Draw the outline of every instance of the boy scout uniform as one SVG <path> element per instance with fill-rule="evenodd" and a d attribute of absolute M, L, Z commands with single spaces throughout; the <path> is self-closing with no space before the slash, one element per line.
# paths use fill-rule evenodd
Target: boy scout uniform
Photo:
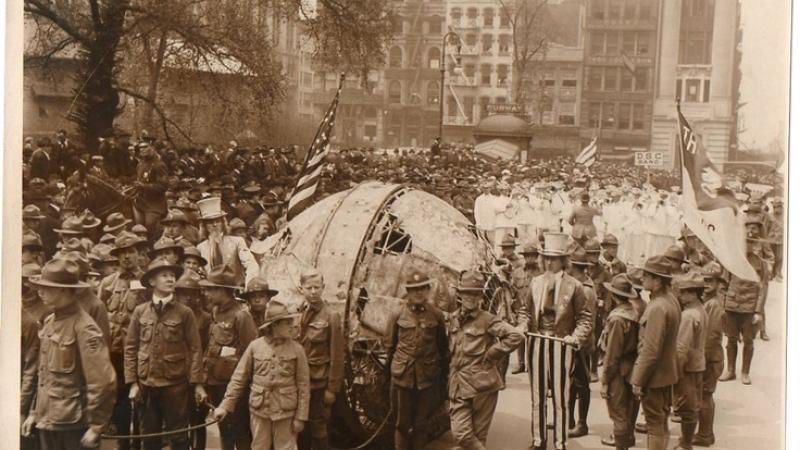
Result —
<path fill-rule="evenodd" d="M 336 395 L 340 390 L 344 375 L 344 344 L 341 316 L 324 302 L 316 308 L 309 303 L 305 303 L 305 308 L 301 316 L 299 341 L 305 350 L 310 370 L 311 390 L 310 398 L 309 427 L 303 433 L 310 433 L 311 441 L 311 448 L 318 450 L 324 450 L 328 448 L 328 434 L 327 425 L 330 418 L 332 404 L 325 404 L 325 391 Z"/>
<path fill-rule="evenodd" d="M 523 334 L 510 325 L 491 313 L 479 309 L 468 314 L 458 313 L 451 316 L 449 326 L 449 348 L 451 356 L 449 376 L 449 392 L 451 427 L 452 433 L 460 447 L 466 450 L 484 450 L 490 426 L 497 402 L 499 390 L 504 386 L 498 363 L 524 342 Z M 484 293 L 484 278 L 479 272 L 469 272 L 463 275 L 457 290 L 461 292 L 470 290 Z"/>
<path fill-rule="evenodd" d="M 713 297 L 705 299 L 703 305 L 708 317 L 705 349 L 706 369 L 703 375 L 703 388 L 702 399 L 698 419 L 698 429 L 693 441 L 693 445 L 702 445 L 709 446 L 714 444 L 715 440 L 713 428 L 715 408 L 713 396 L 719 378 L 723 371 L 724 362 L 722 340 L 724 334 L 725 320 L 725 312 L 718 294 L 714 292 Z M 714 263 L 708 269 L 705 275 L 706 280 L 712 278 L 721 279 L 722 270 L 718 263 Z"/>
<path fill-rule="evenodd" d="M 253 435 L 252 448 L 258 449 L 295 450 L 297 437 L 292 427 L 294 421 L 307 421 L 309 416 L 309 365 L 302 345 L 291 339 L 276 339 L 267 336 L 263 336 L 250 343 L 244 351 L 229 384 L 219 407 L 229 413 L 234 412 L 249 389 L 249 407 L 250 425 Z M 284 305 L 273 301 L 267 309 L 264 328 L 275 321 L 292 317 Z"/>

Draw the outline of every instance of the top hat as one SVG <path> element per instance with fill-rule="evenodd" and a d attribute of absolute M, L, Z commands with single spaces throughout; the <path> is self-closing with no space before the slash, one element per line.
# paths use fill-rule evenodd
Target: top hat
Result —
<path fill-rule="evenodd" d="M 197 202 L 200 212 L 199 220 L 212 220 L 224 217 L 228 214 L 221 209 L 221 197 L 208 197 Z"/>
<path fill-rule="evenodd" d="M 463 272 L 460 278 L 459 283 L 456 287 L 456 291 L 461 292 L 478 292 L 483 293 L 485 290 L 485 280 L 483 275 L 479 272 L 474 270 Z"/>
<path fill-rule="evenodd" d="M 106 219 L 106 224 L 103 228 L 103 233 L 114 233 L 132 222 L 132 220 L 128 219 L 121 213 L 116 212 L 109 215 Z"/>
<path fill-rule="evenodd" d="M 183 272 L 183 268 L 180 266 L 172 264 L 164 258 L 157 258 L 150 263 L 146 272 L 141 276 L 141 284 L 146 287 L 151 287 L 150 282 L 150 278 L 157 273 L 164 270 L 172 271 L 175 275 L 176 279 L 179 279 Z"/>
<path fill-rule="evenodd" d="M 633 284 L 626 274 L 616 274 L 610 282 L 604 282 L 603 285 L 608 291 L 624 298 L 631 299 L 635 298 L 639 295 L 634 290 Z"/>
<path fill-rule="evenodd" d="M 200 285 L 204 288 L 209 288 L 218 287 L 235 290 L 238 290 L 244 288 L 237 281 L 234 273 L 232 269 L 229 265 L 225 264 L 211 268 L 206 279 L 200 281 Z"/>
<path fill-rule="evenodd" d="M 647 259 L 644 265 L 641 269 L 646 272 L 664 278 L 670 279 L 673 277 L 670 273 L 672 269 L 672 265 L 667 257 L 663 255 L 657 255 Z"/>
<path fill-rule="evenodd" d="M 29 282 L 34 285 L 48 287 L 69 288 L 82 288 L 89 287 L 89 285 L 80 281 L 80 269 L 78 264 L 75 260 L 68 258 L 57 258 L 48 262 L 41 270 L 41 274 L 37 276 L 29 276 Z"/>
<path fill-rule="evenodd" d="M 277 301 L 270 301 L 267 305 L 264 314 L 264 319 L 263 324 L 259 326 L 259 330 L 263 331 L 275 322 L 282 320 L 293 319 L 299 315 L 295 313 L 291 313 L 285 304 Z"/>
<path fill-rule="evenodd" d="M 567 251 L 569 239 L 569 235 L 562 233 L 551 233 L 544 233 L 544 244 L 543 249 L 539 251 L 542 256 L 554 257 L 567 256 Z"/>
<path fill-rule="evenodd" d="M 248 283 L 245 291 L 241 296 L 246 298 L 253 294 L 262 292 L 266 292 L 270 297 L 277 295 L 279 291 L 270 288 L 268 281 L 265 276 L 256 276 Z"/>
<path fill-rule="evenodd" d="M 415 270 L 406 276 L 404 283 L 404 287 L 406 290 L 410 289 L 427 287 L 432 284 L 432 280 L 423 271 Z"/>

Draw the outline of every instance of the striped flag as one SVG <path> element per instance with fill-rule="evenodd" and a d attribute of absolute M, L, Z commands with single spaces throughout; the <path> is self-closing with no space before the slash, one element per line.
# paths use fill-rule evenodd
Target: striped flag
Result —
<path fill-rule="evenodd" d="M 622 62 L 625 69 L 629 71 L 632 75 L 635 75 L 636 67 L 632 59 L 628 56 L 626 52 L 623 51 L 621 55 L 622 57 Z"/>
<path fill-rule="evenodd" d="M 311 205 L 318 185 L 320 176 L 329 150 L 330 139 L 334 129 L 336 112 L 345 75 L 342 74 L 339 81 L 339 86 L 330 106 L 321 123 L 306 156 L 303 167 L 300 172 L 290 198 L 287 213 L 287 222 Z"/>
<path fill-rule="evenodd" d="M 590 167 L 594 164 L 596 160 L 597 146 L 597 136 L 581 151 L 576 158 L 576 163 L 584 165 L 586 167 Z"/>

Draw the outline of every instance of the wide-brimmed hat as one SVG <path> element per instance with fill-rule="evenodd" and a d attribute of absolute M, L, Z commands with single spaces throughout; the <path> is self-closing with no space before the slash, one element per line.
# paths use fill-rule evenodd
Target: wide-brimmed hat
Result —
<path fill-rule="evenodd" d="M 672 281 L 672 287 L 678 290 L 705 288 L 705 278 L 700 272 L 693 270 L 684 274 L 680 274 L 675 276 Z"/>
<path fill-rule="evenodd" d="M 718 262 L 712 261 L 706 265 L 703 269 L 703 274 L 705 279 L 710 280 L 724 280 L 724 273 L 722 267 Z"/>
<path fill-rule="evenodd" d="M 261 204 L 265 207 L 276 206 L 282 205 L 284 202 L 280 199 L 276 193 L 270 191 L 263 196 L 261 200 Z"/>
<path fill-rule="evenodd" d="M 197 202 L 200 212 L 199 220 L 212 220 L 224 217 L 228 214 L 221 209 L 221 197 L 208 197 Z"/>
<path fill-rule="evenodd" d="M 460 278 L 458 285 L 456 287 L 456 291 L 461 292 L 476 292 L 483 293 L 486 289 L 484 276 L 479 271 L 471 270 L 463 273 Z"/>
<path fill-rule="evenodd" d="M 235 218 L 229 222 L 229 229 L 232 233 L 233 230 L 240 229 L 247 229 L 247 227 L 246 223 L 242 220 L 238 218 Z"/>
<path fill-rule="evenodd" d="M 271 297 L 277 295 L 279 291 L 270 288 L 269 283 L 266 277 L 262 276 L 257 276 L 250 280 L 250 281 L 247 285 L 246 290 L 240 295 L 246 298 L 253 294 L 265 292 Z"/>
<path fill-rule="evenodd" d="M 664 253 L 664 256 L 670 259 L 684 263 L 688 263 L 684 250 L 680 247 L 676 245 L 670 245 Z"/>
<path fill-rule="evenodd" d="M 184 198 L 180 198 L 176 201 L 175 206 L 175 208 L 181 210 L 197 211 L 197 207 L 195 203 L 188 199 Z"/>
<path fill-rule="evenodd" d="M 175 275 L 176 279 L 180 279 L 180 277 L 183 273 L 183 269 L 181 266 L 173 264 L 163 258 L 157 258 L 150 263 L 146 272 L 141 276 L 141 284 L 146 287 L 151 287 L 150 282 L 150 278 L 160 271 L 166 271 L 164 270 L 172 271 Z"/>
<path fill-rule="evenodd" d="M 85 210 L 81 216 L 80 216 L 84 229 L 92 229 L 97 227 L 101 225 L 102 221 L 94 215 L 94 213 L 89 210 Z"/>
<path fill-rule="evenodd" d="M 541 256 L 552 257 L 556 257 L 567 256 L 567 252 L 569 241 L 569 235 L 562 233 L 551 233 L 544 233 L 544 245 L 540 252 Z"/>
<path fill-rule="evenodd" d="M 258 329 L 262 331 L 274 323 L 281 320 L 293 319 L 300 315 L 296 313 L 291 313 L 286 305 L 278 301 L 273 300 L 268 303 L 265 310 L 263 324 Z"/>
<path fill-rule="evenodd" d="M 151 258 L 156 258 L 157 254 L 162 251 L 170 249 L 175 249 L 179 254 L 179 258 L 184 252 L 183 247 L 177 243 L 172 239 L 167 237 L 163 237 L 158 240 L 155 243 L 152 250 L 147 254 Z"/>
<path fill-rule="evenodd" d="M 183 261 L 189 257 L 195 257 L 201 261 L 201 266 L 207 266 L 208 262 L 202 255 L 200 251 L 195 246 L 185 247 L 183 254 L 180 259 L 180 262 L 183 263 Z"/>
<path fill-rule="evenodd" d="M 140 245 L 144 240 L 132 232 L 122 232 L 115 240 L 114 244 L 114 248 L 110 250 L 110 255 L 116 256 L 121 250 L 133 247 Z"/>
<path fill-rule="evenodd" d="M 86 233 L 83 223 L 82 219 L 80 217 L 72 216 L 65 219 L 62 223 L 61 228 L 54 229 L 55 232 L 66 235 L 77 235 Z"/>
<path fill-rule="evenodd" d="M 35 262 L 32 262 L 21 265 L 21 278 L 24 279 L 41 275 L 41 266 Z"/>
<path fill-rule="evenodd" d="M 538 255 L 540 251 L 539 248 L 538 244 L 535 242 L 529 242 L 531 243 L 524 244 L 522 248 L 519 253 L 524 256 L 525 255 L 532 254 L 536 254 Z"/>
<path fill-rule="evenodd" d="M 501 242 L 500 247 L 515 247 L 518 245 L 516 240 L 512 235 L 508 234 L 506 234 L 503 238 Z"/>
<path fill-rule="evenodd" d="M 69 258 L 57 258 L 50 261 L 42 267 L 40 275 L 31 276 L 28 280 L 32 284 L 38 286 L 66 288 L 85 288 L 90 286 L 80 280 L 80 268 L 77 262 Z"/>
<path fill-rule="evenodd" d="M 147 235 L 148 231 L 146 227 L 140 224 L 137 224 L 132 227 L 130 231 L 133 233 L 138 235 L 141 234 Z"/>
<path fill-rule="evenodd" d="M 250 194 L 255 193 L 261 192 L 262 188 L 254 181 L 249 181 L 242 189 L 242 191 Z"/>
<path fill-rule="evenodd" d="M 184 213 L 179 209 L 171 209 L 165 218 L 161 220 L 161 224 L 178 223 L 188 224 L 189 222 L 186 217 Z"/>
<path fill-rule="evenodd" d="M 99 243 L 103 243 L 111 245 L 113 248 L 113 245 L 116 239 L 116 235 L 109 233 L 104 233 L 99 240 Z"/>
<path fill-rule="evenodd" d="M 176 282 L 175 289 L 198 290 L 198 291 L 203 288 L 199 283 L 201 279 L 197 273 L 192 270 L 186 270 Z"/>
<path fill-rule="evenodd" d="M 34 251 L 43 251 L 44 249 L 40 238 L 33 234 L 28 233 L 23 235 L 21 242 L 21 248 L 34 248 Z"/>
<path fill-rule="evenodd" d="M 403 285 L 406 290 L 411 289 L 427 287 L 431 285 L 432 281 L 429 276 L 425 273 L 418 270 L 414 270 L 406 276 Z"/>
<path fill-rule="evenodd" d="M 239 290 L 245 287 L 239 284 L 234 272 L 229 265 L 225 264 L 226 265 L 219 265 L 211 269 L 207 275 L 206 279 L 200 281 L 200 285 L 204 288 L 210 288 L 217 287 L 235 290 Z"/>
<path fill-rule="evenodd" d="M 641 268 L 636 267 L 632 267 L 627 270 L 626 276 L 631 283 L 634 288 L 639 290 L 643 290 L 642 280 L 642 276 L 643 272 Z"/>
<path fill-rule="evenodd" d="M 40 220 L 46 217 L 36 205 L 31 204 L 24 206 L 22 213 L 22 220 Z"/>
<path fill-rule="evenodd" d="M 109 215 L 106 219 L 106 224 L 102 229 L 104 233 L 115 233 L 119 230 L 123 228 L 132 222 L 132 220 L 128 219 L 121 213 L 116 212 Z"/>
<path fill-rule="evenodd" d="M 582 266 L 586 266 L 586 267 L 594 265 L 594 263 L 588 260 L 587 254 L 584 248 L 579 247 L 575 250 L 574 250 L 570 256 L 570 263 L 573 265 Z"/>
<path fill-rule="evenodd" d="M 593 238 L 589 238 L 584 242 L 583 247 L 586 253 L 600 253 L 602 249 L 600 243 L 597 239 Z"/>
<path fill-rule="evenodd" d="M 626 274 L 616 274 L 610 282 L 604 282 L 603 285 L 608 291 L 621 297 L 630 299 L 638 297 L 638 295 L 634 289 L 633 284 Z"/>
<path fill-rule="evenodd" d="M 671 273 L 672 265 L 667 257 L 663 255 L 657 255 L 647 259 L 645 263 L 641 268 L 643 271 L 663 278 L 671 279 L 672 277 Z"/>
<path fill-rule="evenodd" d="M 610 233 L 606 233 L 608 234 L 605 234 L 601 243 L 602 246 L 618 246 L 619 242 L 616 236 Z"/>

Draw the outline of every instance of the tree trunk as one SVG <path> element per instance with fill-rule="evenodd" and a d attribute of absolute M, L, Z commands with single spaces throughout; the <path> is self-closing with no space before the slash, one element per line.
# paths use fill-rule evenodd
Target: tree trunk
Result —
<path fill-rule="evenodd" d="M 166 50 L 167 38 L 167 30 L 162 30 L 159 39 L 158 48 L 155 56 L 155 60 L 149 64 L 149 74 L 148 85 L 146 95 L 148 102 L 145 102 L 143 120 L 144 127 L 152 132 L 154 125 L 153 119 L 154 115 L 154 105 L 156 104 L 160 77 Z M 148 50 L 148 57 L 150 53 Z"/>

